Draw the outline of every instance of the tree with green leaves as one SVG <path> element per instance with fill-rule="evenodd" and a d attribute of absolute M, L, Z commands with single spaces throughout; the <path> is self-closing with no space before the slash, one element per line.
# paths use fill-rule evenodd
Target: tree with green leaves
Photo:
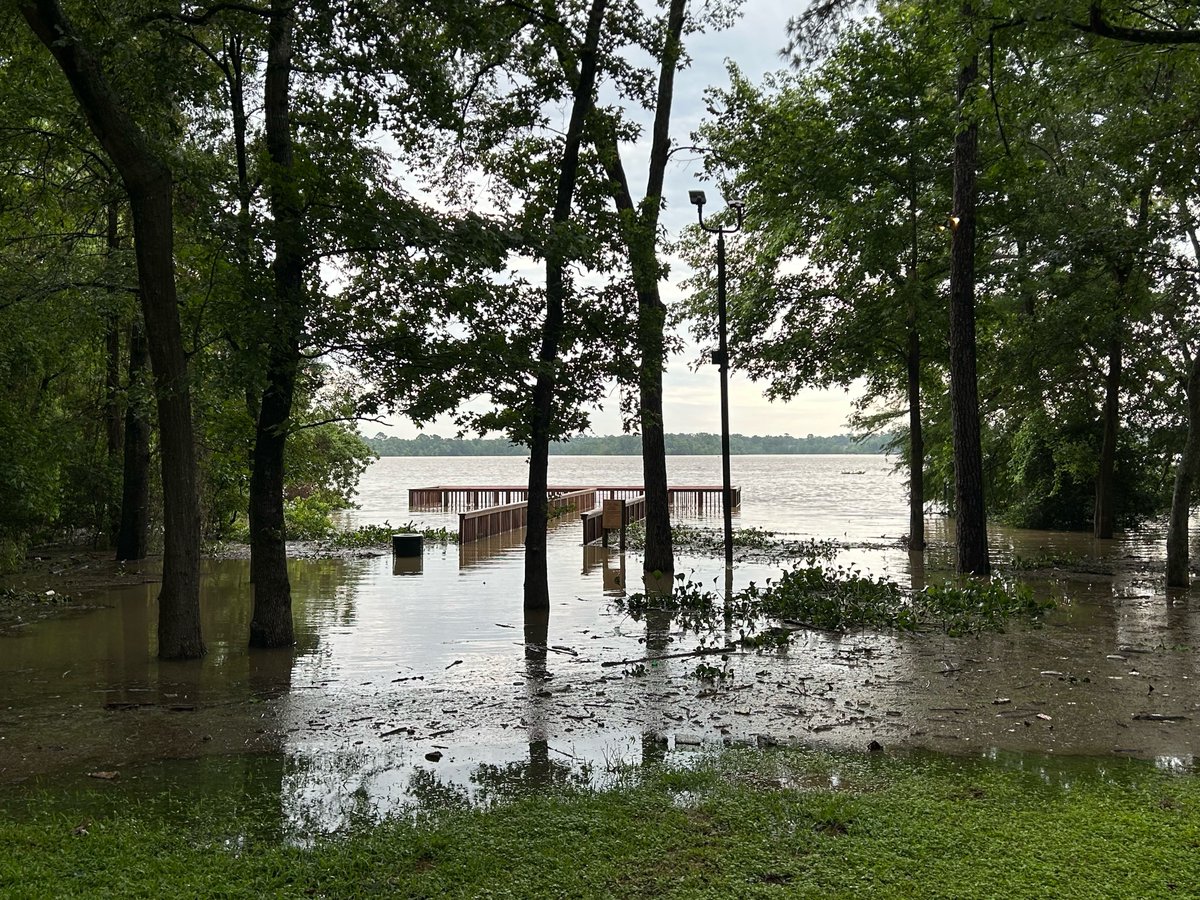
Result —
<path fill-rule="evenodd" d="M 205 653 L 199 621 L 199 561 L 200 527 L 190 393 L 177 304 L 173 251 L 174 223 L 171 170 L 164 160 L 166 148 L 156 147 L 152 136 L 133 118 L 131 101 L 117 90 L 102 60 L 56 0 L 20 3 L 18 10 L 33 32 L 49 51 L 67 79 L 92 132 L 117 171 L 129 196 L 138 268 L 139 291 L 154 379 L 162 448 L 165 541 L 162 586 L 159 596 L 159 655 L 165 658 L 195 658 Z"/>
<path fill-rule="evenodd" d="M 766 381 L 771 397 L 789 398 L 805 386 L 846 385 L 865 378 L 867 403 L 882 399 L 890 405 L 886 422 L 907 411 L 911 549 L 924 550 L 924 446 L 921 385 L 945 365 L 939 337 L 944 307 L 938 296 L 947 268 L 944 216 L 950 191 L 944 165 L 951 102 L 945 89 L 946 51 L 933 37 L 940 22 L 909 12 L 899 11 L 848 29 L 820 64 L 800 74 L 770 76 L 760 90 L 733 68 L 730 89 L 714 93 L 710 104 L 718 113 L 700 134 L 716 150 L 731 192 L 747 198 L 746 236 L 737 255 L 739 276 L 732 303 L 734 360 L 753 379 Z M 711 315 L 699 314 L 696 322 L 711 322 Z"/>

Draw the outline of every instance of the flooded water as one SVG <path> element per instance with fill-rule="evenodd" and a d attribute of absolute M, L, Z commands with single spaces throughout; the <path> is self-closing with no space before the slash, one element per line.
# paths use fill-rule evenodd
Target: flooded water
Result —
<path fill-rule="evenodd" d="M 209 656 L 196 663 L 160 663 L 155 657 L 155 584 L 135 585 L 91 598 L 107 607 L 35 624 L 0 638 L 0 785 L 22 783 L 102 795 L 150 794 L 177 785 L 239 783 L 278 794 L 283 820 L 299 832 L 337 828 L 360 817 L 385 815 L 412 801 L 488 800 L 525 785 L 574 780 L 603 784 L 627 766 L 725 743 L 791 742 L 838 748 L 930 749 L 1002 760 L 1078 755 L 1137 757 L 1170 769 L 1191 769 L 1200 735 L 1200 606 L 1193 591 L 1165 593 L 1161 576 L 1161 534 L 1153 527 L 1103 543 L 1081 535 L 992 530 L 997 560 L 1046 560 L 1033 576 L 1038 590 L 1063 602 L 1045 627 L 977 637 L 801 633 L 786 653 L 730 655 L 725 679 L 716 687 L 695 677 L 695 641 L 667 621 L 635 622 L 613 607 L 612 598 L 641 588 L 641 562 L 632 554 L 581 546 L 580 522 L 570 518 L 557 524 L 550 537 L 551 611 L 544 620 L 523 617 L 521 538 L 516 534 L 468 546 L 427 546 L 418 566 L 394 563 L 390 556 L 292 561 L 298 645 L 292 652 L 247 652 L 250 588 L 245 560 L 211 561 L 201 598 Z M 907 520 L 903 482 L 882 456 L 735 457 L 732 476 L 744 494 L 734 525 L 844 542 L 838 561 L 906 583 L 943 578 L 950 561 L 951 522 L 931 516 L 932 550 L 923 558 L 902 549 Z M 409 487 L 457 484 L 522 484 L 526 473 L 522 458 L 387 458 L 368 469 L 351 522 L 457 527 L 457 515 L 407 510 Z M 555 484 L 640 484 L 640 459 L 552 457 L 550 479 Z M 673 484 L 720 483 L 718 457 L 672 457 L 668 469 Z M 721 560 L 682 557 L 680 568 L 702 584 L 724 582 Z M 733 574 L 735 588 L 779 574 L 778 565 L 742 561 Z M 1049 565 L 1061 557 L 1088 558 L 1098 574 L 1066 578 Z M 116 771 L 116 783 L 88 777 Z"/>

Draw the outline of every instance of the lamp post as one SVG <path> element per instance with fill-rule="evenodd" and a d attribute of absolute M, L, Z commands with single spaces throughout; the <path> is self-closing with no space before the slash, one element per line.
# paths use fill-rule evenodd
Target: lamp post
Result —
<path fill-rule="evenodd" d="M 730 464 L 730 442 L 728 388 L 728 363 L 725 236 L 740 231 L 744 216 L 744 203 L 740 201 L 729 201 L 727 205 L 736 212 L 736 225 L 732 227 L 713 226 L 705 223 L 703 210 L 706 200 L 704 192 L 699 190 L 690 190 L 689 195 L 690 202 L 696 206 L 700 225 L 703 230 L 717 235 L 717 263 L 718 349 L 713 359 L 719 367 L 720 379 L 721 433 L 724 542 L 726 568 L 731 570 L 733 563 L 732 506 Z"/>

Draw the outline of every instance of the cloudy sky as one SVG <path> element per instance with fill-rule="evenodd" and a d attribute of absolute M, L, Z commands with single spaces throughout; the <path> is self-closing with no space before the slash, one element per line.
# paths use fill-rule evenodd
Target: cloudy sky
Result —
<path fill-rule="evenodd" d="M 687 45 L 693 64 L 677 76 L 672 131 L 675 145 L 692 144 L 690 135 L 700 124 L 704 115 L 703 92 L 708 86 L 727 84 L 726 59 L 734 61 L 752 79 L 787 65 L 780 53 L 785 44 L 787 22 L 804 4 L 777 0 L 746 0 L 740 20 L 729 31 L 693 36 Z M 733 372 L 731 379 L 731 431 L 749 434 L 825 435 L 845 432 L 853 394 L 842 390 L 808 391 L 789 403 L 771 403 L 764 399 L 760 388 Z M 705 365 L 693 371 L 700 349 L 688 339 L 683 353 L 669 362 L 664 382 L 664 420 L 668 432 L 718 432 L 720 427 L 718 374 L 715 366 Z M 708 196 L 708 210 L 715 212 L 724 204 L 712 185 L 699 182 L 700 164 L 681 153 L 671 163 L 665 183 L 664 225 L 673 236 L 695 221 L 695 208 L 688 203 L 688 189 L 704 188 Z M 625 148 L 626 163 L 637 197 L 643 193 L 649 134 L 645 134 L 645 145 Z M 593 433 L 614 435 L 622 430 L 615 388 L 605 408 L 593 413 Z M 683 296 L 678 285 L 688 273 L 681 262 L 673 261 L 669 283 L 664 284 L 664 297 L 669 303 Z M 404 420 L 392 420 L 384 430 L 401 437 L 414 437 L 419 431 Z M 426 427 L 424 431 L 448 436 L 456 431 L 452 421 L 444 420 Z"/>

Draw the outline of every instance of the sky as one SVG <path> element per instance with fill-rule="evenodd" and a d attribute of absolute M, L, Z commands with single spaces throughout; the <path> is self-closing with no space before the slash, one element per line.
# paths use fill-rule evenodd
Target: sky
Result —
<path fill-rule="evenodd" d="M 703 94 L 706 87 L 727 85 L 726 59 L 734 61 L 753 81 L 788 64 L 780 52 L 786 43 L 788 20 L 804 7 L 802 3 L 773 0 L 746 0 L 739 21 L 726 31 L 691 36 L 686 46 L 693 63 L 677 75 L 672 124 L 673 145 L 692 145 L 691 133 L 701 124 L 704 114 Z M 807 390 L 788 403 L 770 402 L 763 397 L 762 388 L 734 371 L 730 380 L 730 428 L 733 433 L 756 434 L 828 435 L 848 432 L 847 420 L 857 389 Z M 695 366 L 701 348 L 683 331 L 684 350 L 670 359 L 664 377 L 664 424 L 667 432 L 720 432 L 718 369 L 710 364 Z M 712 184 L 700 181 L 701 165 L 692 154 L 678 154 L 668 168 L 664 190 L 666 203 L 661 222 L 673 238 L 686 226 L 695 223 L 695 207 L 688 202 L 688 190 L 699 188 L 707 192 L 706 214 L 720 211 L 724 201 Z M 457 428 L 448 417 L 419 429 L 403 419 L 386 419 L 384 425 L 364 424 L 363 429 L 372 435 L 377 431 L 409 439 L 420 433 L 453 435 Z M 650 138 L 648 127 L 640 145 L 623 147 L 635 195 L 642 196 Z M 603 409 L 592 411 L 592 433 L 601 435 L 622 433 L 617 391 L 614 386 Z M 684 297 L 679 285 L 690 272 L 680 259 L 671 260 L 670 279 L 662 284 L 663 299 L 670 304 Z"/>

